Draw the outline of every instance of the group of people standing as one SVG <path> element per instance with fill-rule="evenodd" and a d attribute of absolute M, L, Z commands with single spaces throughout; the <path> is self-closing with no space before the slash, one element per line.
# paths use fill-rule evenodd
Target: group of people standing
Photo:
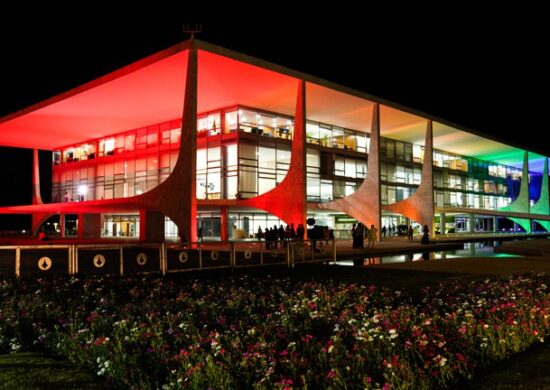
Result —
<path fill-rule="evenodd" d="M 357 224 L 353 223 L 351 232 L 352 238 L 352 248 L 364 248 L 364 240 L 368 239 L 367 248 L 373 248 L 376 240 L 377 230 L 373 224 L 370 229 L 365 226 L 360 222 Z"/>
<path fill-rule="evenodd" d="M 265 239 L 266 249 L 276 249 L 278 245 L 282 248 L 287 246 L 288 241 L 303 241 L 304 239 L 305 230 L 303 224 L 299 224 L 296 230 L 293 223 L 285 227 L 281 224 L 279 228 L 275 225 L 271 228 L 266 228 L 265 233 L 259 225 L 258 229 L 257 234 L 258 241 Z"/>

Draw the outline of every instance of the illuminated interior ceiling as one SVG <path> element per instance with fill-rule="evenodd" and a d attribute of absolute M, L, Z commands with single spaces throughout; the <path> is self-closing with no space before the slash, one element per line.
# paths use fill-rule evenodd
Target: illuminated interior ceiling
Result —
<path fill-rule="evenodd" d="M 322 123 L 331 124 L 351 129 L 370 133 L 372 117 L 372 110 L 373 102 L 348 94 L 316 84 L 308 83 L 307 87 L 306 110 L 308 119 Z"/>
<path fill-rule="evenodd" d="M 26 112 L 0 120 L 0 145 L 27 148 L 53 149 L 61 146 L 75 144 L 87 140 L 182 117 L 188 50 L 183 50 L 144 66 L 139 66 L 129 72 L 117 71 L 107 76 L 108 80 L 99 79 L 30 109 Z M 199 50 L 198 113 L 238 104 L 259 107 L 293 116 L 295 108 L 298 79 L 201 50 Z"/>
<path fill-rule="evenodd" d="M 182 44 L 153 55 L 92 82 L 0 120 L 0 145 L 31 148 L 50 149 L 174 119 L 181 117 L 188 52 Z M 293 116 L 296 102 L 297 78 L 204 50 L 199 50 L 198 81 L 198 113 L 238 104 L 257 108 Z M 362 131 L 370 132 L 372 109 L 371 101 L 313 83 L 308 81 L 306 102 L 308 119 Z M 434 123 L 434 147 L 451 152 L 517 166 L 521 165 L 523 152 L 519 149 L 438 123 Z M 380 115 L 382 136 L 419 144 L 423 144 L 426 119 L 412 114 L 382 105 Z M 542 156 L 530 155 L 531 170 L 542 171 Z"/>

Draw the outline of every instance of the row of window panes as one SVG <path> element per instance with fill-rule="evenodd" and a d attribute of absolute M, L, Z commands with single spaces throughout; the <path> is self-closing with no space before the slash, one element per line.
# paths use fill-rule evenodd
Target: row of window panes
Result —
<path fill-rule="evenodd" d="M 306 142 L 332 148 L 357 151 L 363 153 L 367 153 L 370 145 L 370 139 L 367 133 L 342 128 L 310 121 L 308 121 L 306 125 Z"/>
<path fill-rule="evenodd" d="M 381 187 L 381 204 L 386 205 L 395 203 L 407 198 L 411 196 L 416 190 L 415 188 L 406 187 L 402 187 L 382 184 Z"/>
<path fill-rule="evenodd" d="M 181 128 L 181 121 L 176 120 L 118 134 L 54 152 L 53 156 L 54 164 L 84 160 L 126 152 L 145 149 L 158 144 L 179 147 Z M 213 135 L 221 133 L 221 114 L 225 116 L 223 133 L 228 133 L 240 128 L 241 131 L 262 134 L 275 137 L 292 139 L 293 121 L 288 117 L 245 108 L 220 110 L 198 116 L 197 125 L 198 132 Z M 306 128 L 307 141 L 329 147 L 353 150 L 367 154 L 370 141 L 367 133 L 341 128 L 334 126 L 308 121 Z M 464 158 L 445 152 L 434 150 L 434 165 L 468 172 L 470 162 L 474 172 L 502 178 L 509 176 L 516 180 L 521 178 L 521 170 L 498 164 L 491 164 L 472 158 Z M 406 161 L 423 162 L 423 146 L 381 137 L 381 157 Z M 403 180 L 401 176 L 397 180 Z"/>
<path fill-rule="evenodd" d="M 435 203 L 436 207 L 456 207 L 479 208 L 494 210 L 507 206 L 511 202 L 510 198 L 506 197 L 488 195 L 470 194 L 460 192 L 442 191 L 438 190 L 434 192 Z"/>
<path fill-rule="evenodd" d="M 336 199 L 343 198 L 344 196 L 348 196 L 355 192 L 359 185 L 358 182 L 342 180 L 329 180 L 321 179 L 312 175 L 307 176 L 306 183 L 307 200 L 311 202 L 320 202 L 318 203 L 327 202 Z"/>
<path fill-rule="evenodd" d="M 294 127 L 293 120 L 289 117 L 264 112 L 257 110 L 253 110 L 239 107 L 237 119 L 232 119 L 233 123 L 233 128 L 239 128 L 240 131 L 270 137 L 287 139 L 291 140 Z"/>
<path fill-rule="evenodd" d="M 169 121 L 161 124 L 117 134 L 105 138 L 89 141 L 80 145 L 69 147 L 53 152 L 53 165 L 63 163 L 81 161 L 101 157 L 139 150 L 151 149 L 151 147 L 162 145 L 170 145 L 171 149 L 179 147 L 181 130 L 179 121 Z"/>
<path fill-rule="evenodd" d="M 419 168 L 406 167 L 399 165 L 387 163 L 380 163 L 380 170 L 381 168 L 380 179 L 383 181 L 398 183 L 411 184 L 419 185 L 421 181 L 421 169 Z"/>

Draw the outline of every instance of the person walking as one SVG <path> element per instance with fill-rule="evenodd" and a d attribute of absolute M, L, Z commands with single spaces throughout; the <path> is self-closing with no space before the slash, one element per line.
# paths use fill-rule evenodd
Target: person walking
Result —
<path fill-rule="evenodd" d="M 409 225 L 408 227 L 407 234 L 408 240 L 411 241 L 413 240 L 413 230 L 412 225 Z"/>

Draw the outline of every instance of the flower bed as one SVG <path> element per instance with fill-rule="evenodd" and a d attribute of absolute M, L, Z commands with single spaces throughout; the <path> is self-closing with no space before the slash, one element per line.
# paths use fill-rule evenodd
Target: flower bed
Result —
<path fill-rule="evenodd" d="M 256 277 L 228 278 L 210 281 L 161 278 L 157 276 L 101 277 L 89 279 L 64 278 L 33 281 L 4 281 L 0 283 L 0 353 L 47 349 L 133 388 L 329 388 L 389 388 L 412 389 L 450 386 L 462 377 L 470 377 L 475 369 L 505 358 L 545 338 L 550 331 L 549 317 L 550 297 L 547 287 L 550 276 L 542 274 L 445 286 L 412 294 L 347 283 L 315 283 Z"/>

